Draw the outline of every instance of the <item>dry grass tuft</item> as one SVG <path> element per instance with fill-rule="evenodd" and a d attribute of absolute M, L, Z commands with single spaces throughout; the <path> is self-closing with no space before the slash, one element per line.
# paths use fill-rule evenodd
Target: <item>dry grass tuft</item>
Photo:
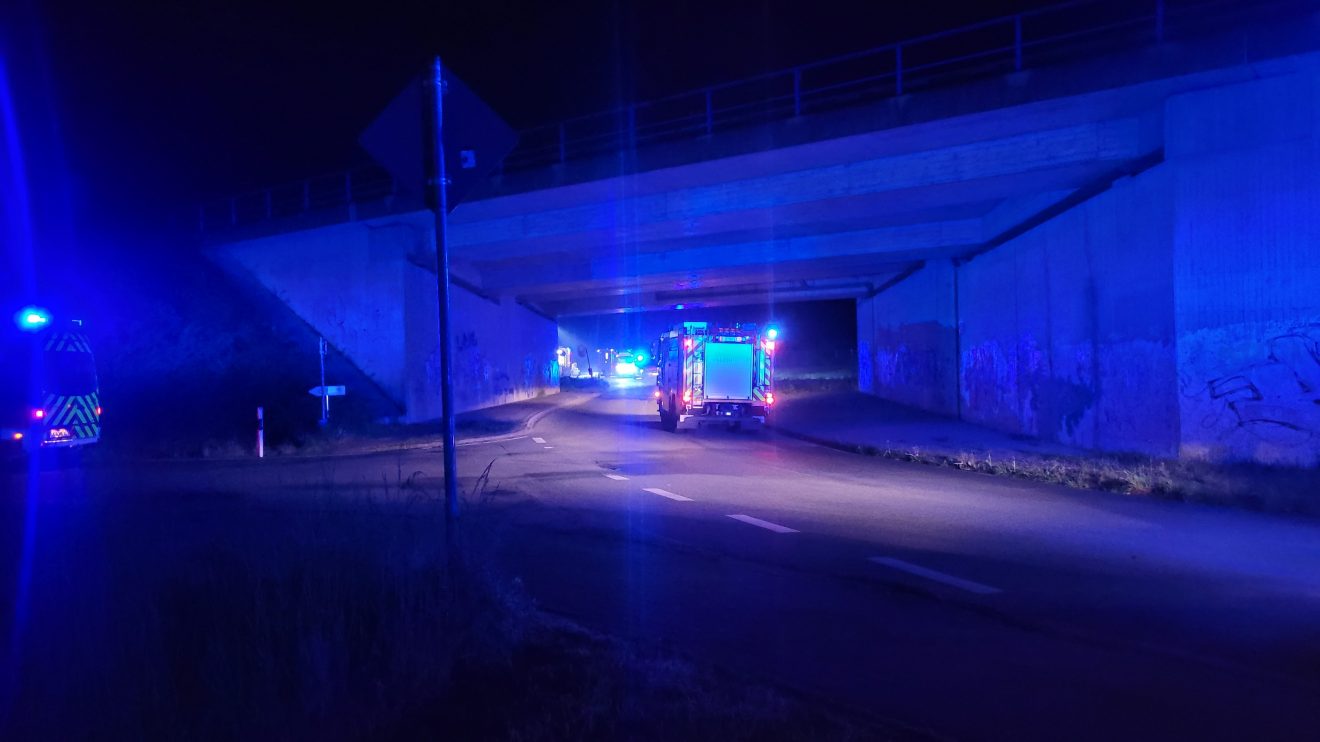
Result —
<path fill-rule="evenodd" d="M 1253 465 L 1173 461 L 1133 456 L 1108 456 L 1072 457 L 1026 453 L 998 454 L 988 451 L 931 452 L 915 446 L 903 449 L 856 446 L 850 448 L 866 455 L 1048 483 L 1071 487 L 1190 502 L 1236 506 L 1275 512 L 1320 515 L 1320 470 L 1279 468 Z"/>

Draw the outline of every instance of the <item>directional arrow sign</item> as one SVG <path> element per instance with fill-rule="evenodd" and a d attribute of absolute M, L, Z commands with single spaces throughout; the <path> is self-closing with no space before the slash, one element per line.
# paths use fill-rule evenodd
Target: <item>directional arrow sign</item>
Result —
<path fill-rule="evenodd" d="M 448 207 L 451 211 L 465 194 L 496 170 L 500 162 L 516 143 L 518 137 L 505 122 L 448 69 L 444 67 L 444 148 L 449 182 Z M 411 81 L 386 107 L 361 135 L 359 141 L 372 157 L 393 176 L 401 189 L 415 193 L 427 193 L 427 164 L 431 159 L 432 146 L 426 124 L 427 101 L 429 96 L 423 75 Z"/>
<path fill-rule="evenodd" d="M 346 386 L 342 385 L 336 385 L 334 386 L 328 385 L 326 386 L 319 386 L 311 388 L 308 393 L 313 396 L 321 397 L 322 396 L 344 396 L 346 393 Z"/>

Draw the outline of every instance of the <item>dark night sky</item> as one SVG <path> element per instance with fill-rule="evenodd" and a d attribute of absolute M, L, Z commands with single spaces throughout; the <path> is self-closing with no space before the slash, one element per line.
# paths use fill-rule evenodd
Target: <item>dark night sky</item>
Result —
<path fill-rule="evenodd" d="M 358 133 L 430 54 L 436 53 L 517 128 L 829 56 L 1042 4 L 1037 0 L 930 0 L 900 3 L 854 0 L 786 0 L 629 2 L 601 0 L 362 3 L 355 5 L 277 3 L 258 0 L 122 0 L 16 0 L 26 5 L 10 41 L 11 67 L 28 75 L 19 105 L 32 108 L 34 95 L 53 103 L 44 125 L 57 128 L 78 211 L 94 222 L 183 210 L 200 199 L 341 168 L 362 157 L 355 144 Z M 46 64 L 50 73 L 38 82 L 32 71 Z"/>

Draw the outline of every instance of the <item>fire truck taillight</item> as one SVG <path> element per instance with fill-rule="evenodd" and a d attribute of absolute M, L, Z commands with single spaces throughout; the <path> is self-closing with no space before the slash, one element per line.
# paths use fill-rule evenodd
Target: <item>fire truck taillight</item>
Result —
<path fill-rule="evenodd" d="M 766 405 L 773 405 L 775 400 L 773 392 L 766 392 Z"/>
<path fill-rule="evenodd" d="M 35 408 L 32 413 L 33 418 L 39 420 L 44 419 L 45 415 L 45 410 L 40 408 Z"/>
<path fill-rule="evenodd" d="M 772 340 L 765 340 L 763 345 L 767 353 L 773 353 L 776 348 L 776 341 Z"/>
<path fill-rule="evenodd" d="M 685 349 L 690 350 L 693 348 L 693 340 L 690 338 L 684 338 L 684 345 Z"/>
<path fill-rule="evenodd" d="M 20 432 L 14 432 L 12 435 L 12 440 L 17 441 L 21 441 L 25 435 Z"/>
<path fill-rule="evenodd" d="M 690 390 L 688 390 L 683 392 L 683 402 L 690 403 L 692 399 L 692 394 Z"/>
<path fill-rule="evenodd" d="M 661 397 L 661 391 L 659 390 L 655 390 L 654 392 L 654 396 L 657 400 Z"/>
<path fill-rule="evenodd" d="M 102 407 L 98 405 L 95 409 L 95 413 L 98 417 L 102 415 Z"/>

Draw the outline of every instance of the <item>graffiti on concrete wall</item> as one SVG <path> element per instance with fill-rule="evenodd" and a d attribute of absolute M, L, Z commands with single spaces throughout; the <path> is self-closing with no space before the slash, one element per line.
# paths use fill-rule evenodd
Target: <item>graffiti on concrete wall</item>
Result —
<path fill-rule="evenodd" d="M 960 382 L 964 413 L 971 419 L 994 423 L 1007 416 L 1016 418 L 1016 404 L 1008 402 L 1017 390 L 1017 367 L 1002 351 L 999 343 L 989 342 L 966 349 L 961 358 Z"/>
<path fill-rule="evenodd" d="M 1213 410 L 1201 420 L 1202 427 L 1217 432 L 1222 440 L 1244 435 L 1263 442 L 1282 447 L 1314 447 L 1320 444 L 1320 323 L 1293 328 L 1266 341 L 1262 359 L 1230 373 L 1210 379 L 1201 391 L 1213 404 Z"/>
<path fill-rule="evenodd" d="M 1090 346 L 1054 350 L 1053 359 L 1034 337 L 1027 335 L 1018 338 L 1016 344 L 1006 348 L 994 339 L 968 348 L 962 353 L 960 378 L 964 417 L 1012 432 L 1083 446 L 1093 445 L 1092 429 L 1086 422 L 1091 419 L 1098 397 L 1093 377 Z"/>
<path fill-rule="evenodd" d="M 522 368 L 522 388 L 527 389 L 532 389 L 539 385 L 539 370 L 535 358 L 530 355 L 525 355 L 523 359 Z"/>
<path fill-rule="evenodd" d="M 894 327 L 878 327 L 872 340 L 859 344 L 859 379 L 864 388 L 889 399 L 948 414 L 954 411 L 957 402 L 953 396 L 955 381 L 955 344 L 953 328 L 936 322 L 923 322 Z"/>
<path fill-rule="evenodd" d="M 468 409 L 516 401 L 543 394 L 558 385 L 558 363 L 554 358 L 540 359 L 535 354 L 509 355 L 501 356 L 499 352 L 488 353 L 483 347 L 477 332 L 467 330 L 454 333 L 455 358 L 453 367 L 455 400 L 459 409 Z M 438 390 L 440 382 L 438 345 L 429 355 L 426 361 L 427 380 L 432 389 Z"/>

